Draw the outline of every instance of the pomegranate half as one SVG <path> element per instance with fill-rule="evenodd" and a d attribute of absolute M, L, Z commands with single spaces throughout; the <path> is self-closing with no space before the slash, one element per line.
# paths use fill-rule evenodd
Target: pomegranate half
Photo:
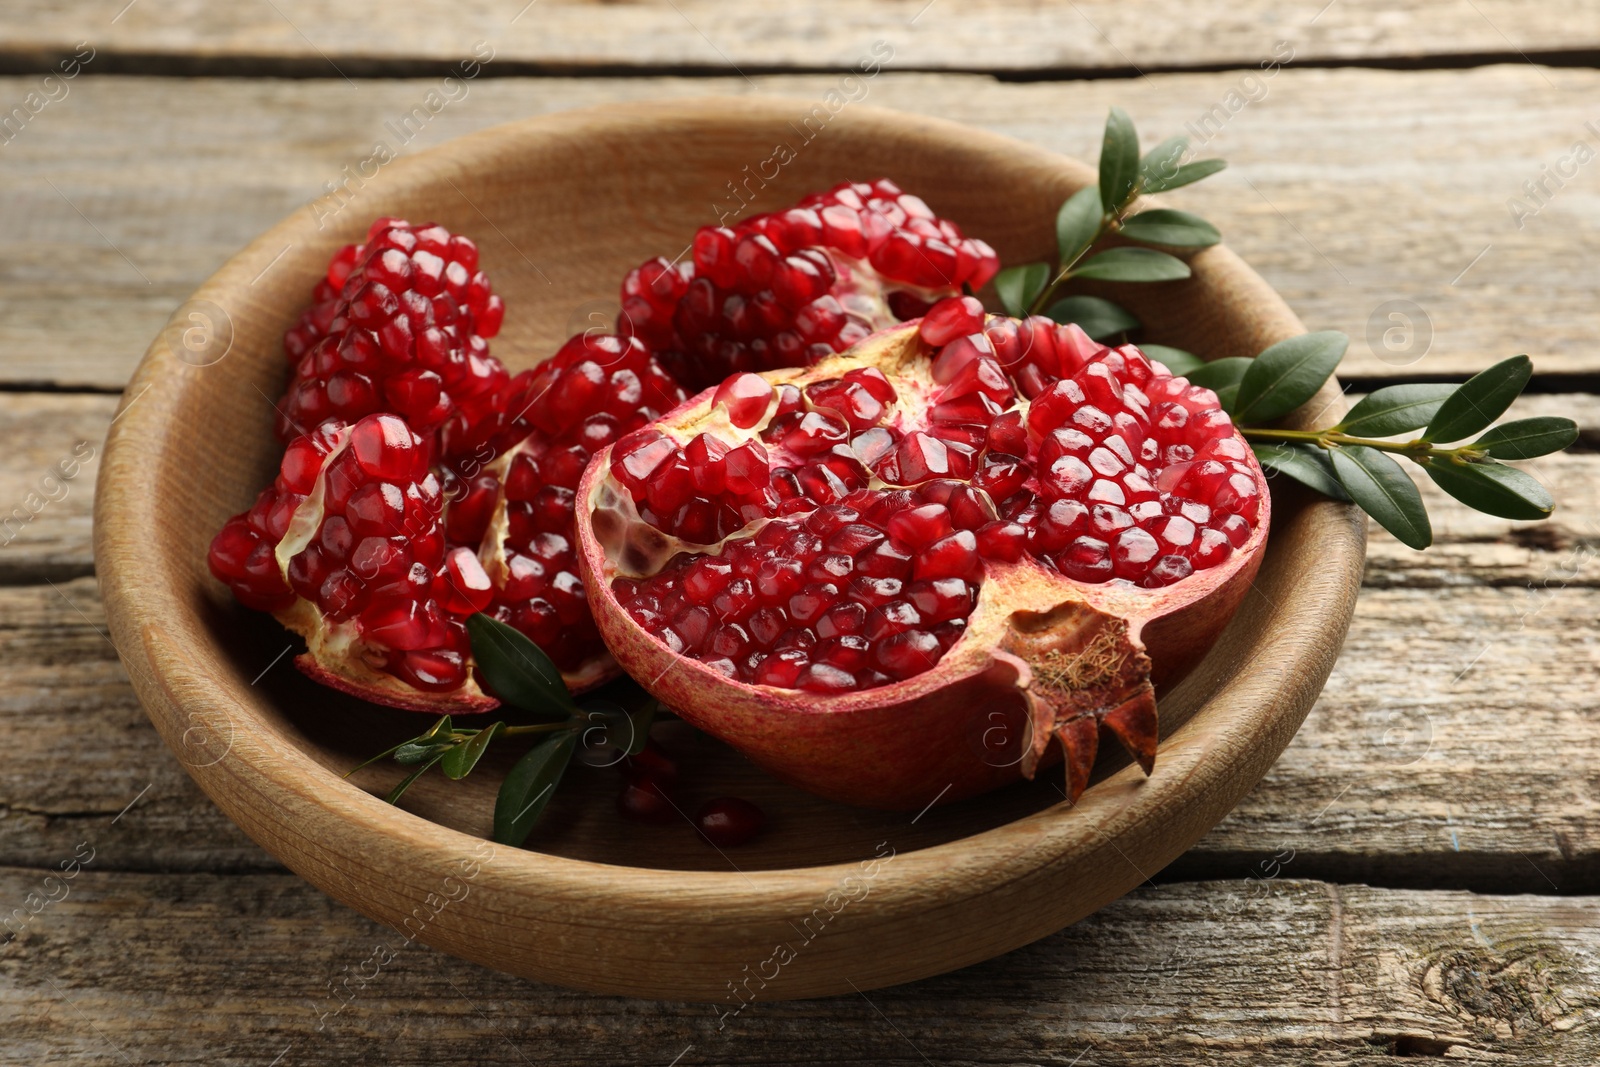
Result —
<path fill-rule="evenodd" d="M 879 333 L 808 368 L 738 374 L 598 453 L 577 490 L 579 561 L 601 635 L 623 669 L 689 722 L 726 741 L 776 776 L 831 800 L 906 811 L 995 789 L 1063 755 L 1070 799 L 1084 790 L 1105 729 L 1151 773 L 1159 734 L 1154 692 L 1191 670 L 1238 607 L 1260 563 L 1271 508 L 1260 468 L 1210 390 L 1190 385 L 1130 346 L 1111 350 L 1046 319 L 987 318 L 971 297 L 940 301 L 922 321 Z"/>

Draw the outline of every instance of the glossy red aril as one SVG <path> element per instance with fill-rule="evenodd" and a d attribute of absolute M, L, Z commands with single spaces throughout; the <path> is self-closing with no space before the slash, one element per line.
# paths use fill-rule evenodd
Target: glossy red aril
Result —
<path fill-rule="evenodd" d="M 749 376 L 705 393 L 670 417 L 623 437 L 591 467 L 576 492 L 581 561 L 601 632 L 622 667 L 692 723 L 730 742 L 781 777 L 846 802 L 911 808 L 968 795 L 1032 772 L 1041 759 L 1064 754 L 1071 797 L 1084 789 L 1103 727 L 1151 769 L 1157 736 L 1153 685 L 1173 682 L 1196 663 L 1246 592 L 1264 546 L 1269 510 L 1260 468 L 1209 390 L 1192 386 L 1130 346 L 1112 350 L 1048 319 L 978 321 L 965 300 L 951 299 L 930 310 L 931 324 L 885 332 L 818 368 L 763 374 L 772 395 L 760 417 L 734 416 L 739 403 L 755 411 L 761 393 Z M 990 752 L 994 738 L 1006 738 L 1007 759 Z"/>
<path fill-rule="evenodd" d="M 631 776 L 625 781 L 617 801 L 618 810 L 624 816 L 635 821 L 658 824 L 670 823 L 682 817 L 668 792 L 668 785 L 660 779 L 647 776 Z"/>
<path fill-rule="evenodd" d="M 998 271 L 998 259 L 987 243 L 964 236 L 957 225 L 934 215 L 925 203 L 884 178 L 873 182 L 843 183 L 826 192 L 806 197 L 791 209 L 752 217 L 731 226 L 705 226 L 695 235 L 691 257 L 675 263 L 658 257 L 629 273 L 622 287 L 618 331 L 639 337 L 675 377 L 694 390 L 713 385 L 735 372 L 805 365 L 850 346 L 873 331 L 922 314 L 938 299 L 960 292 L 963 283 L 978 290 Z"/>

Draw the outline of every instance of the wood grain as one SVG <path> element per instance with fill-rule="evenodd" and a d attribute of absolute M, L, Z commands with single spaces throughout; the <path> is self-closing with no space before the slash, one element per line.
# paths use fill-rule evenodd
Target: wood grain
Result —
<path fill-rule="evenodd" d="M 1275 286 L 1311 328 L 1339 328 L 1354 337 L 1346 378 L 1462 377 L 1516 351 L 1532 353 L 1541 376 L 1594 376 L 1600 367 L 1591 338 L 1597 230 L 1588 169 L 1582 169 L 1518 228 L 1506 204 L 1583 139 L 1600 149 L 1600 138 L 1586 129 L 1600 73 L 1515 64 L 1464 71 L 1286 70 L 1245 87 L 1254 98 L 1224 123 L 1203 152 L 1231 160 L 1229 172 L 1174 194 L 1172 201 L 1216 221 L 1234 248 Z M 495 123 L 590 103 L 697 95 L 709 91 L 705 80 L 678 78 L 478 79 L 403 145 L 388 127 L 420 104 L 439 79 L 361 82 L 79 77 L 66 98 L 45 108 L 5 148 L 7 229 L 0 237 L 0 384 L 121 389 L 145 344 L 192 288 L 249 239 L 370 157 L 378 139 L 404 154 Z M 866 102 L 952 118 L 1081 158 L 1094 158 L 1105 109 L 1119 103 L 1135 117 L 1146 141 L 1182 132 L 1242 85 L 1239 71 L 1074 83 L 1004 84 L 985 77 L 896 74 L 887 71 L 866 84 Z M 1397 299 L 1418 305 L 1431 325 L 1431 345 L 1417 363 L 1384 349 L 1383 330 L 1399 325 L 1377 309 Z M 839 76 L 757 76 L 716 81 L 719 93 L 783 92 L 820 102 Z M 586 301 L 610 299 L 616 281 L 596 278 L 589 293 L 543 330 L 556 334 Z M 37 77 L 0 78 L 0 101 L 22 99 Z M 708 223 L 724 190 L 719 183 L 703 190 Z M 675 254 L 688 235 L 663 236 L 654 251 Z M 357 196 L 346 211 L 369 218 L 380 209 Z M 1367 345 L 1368 324 L 1385 359 Z M 633 8 L 606 8 L 610 20 Z"/>
<path fill-rule="evenodd" d="M 891 42 L 897 68 L 966 71 L 1119 72 L 1199 66 L 1256 66 L 1280 40 L 1289 40 L 1306 60 L 1375 62 L 1548 52 L 1570 54 L 1600 48 L 1600 23 L 1586 4 L 1564 13 L 1504 0 L 1348 0 L 1319 9 L 1319 3 L 1275 5 L 1263 0 L 1123 4 L 1108 0 L 1049 0 L 1020 7 L 991 0 L 961 4 L 906 0 L 828 0 L 807 6 L 803 16 L 779 0 L 756 0 L 732 6 L 707 0 L 654 0 L 615 6 L 591 0 L 545 0 L 530 12 L 521 0 L 406 0 L 375 20 L 355 8 L 329 8 L 309 0 L 217 6 L 190 0 L 124 11 L 83 0 L 57 4 L 31 0 L 16 6 L 0 37 L 0 56 L 38 63 L 89 38 L 119 70 L 210 73 L 234 64 L 332 78 L 454 64 L 480 39 L 494 42 L 497 63 L 546 72 L 678 68 L 722 75 L 776 68 L 854 69 L 876 39 Z"/>
<path fill-rule="evenodd" d="M 1384 890 L 1280 879 L 1144 888 L 1066 931 L 962 972 L 892 989 L 805 1002 L 770 1002 L 783 976 L 735 1016 L 733 999 L 720 1006 L 595 997 L 499 975 L 404 940 L 404 935 L 347 911 L 290 875 L 127 875 L 97 870 L 115 836 L 88 835 L 94 862 L 46 890 L 40 871 L 0 869 L 0 902 L 22 902 L 31 893 L 61 898 L 29 918 L 15 941 L 0 947 L 0 1065 L 224 1062 L 242 1067 L 349 1062 L 470 1063 L 494 1067 L 585 1064 L 999 1064 L 1378 1064 L 1405 1055 L 1513 1065 L 1593 1063 L 1600 1054 L 1600 897 L 1550 898 Z"/>
<path fill-rule="evenodd" d="M 47 580 L 58 581 L 87 574 L 92 570 L 92 498 L 99 449 L 118 402 L 114 397 L 76 394 L 0 394 L 0 438 L 9 443 L 0 455 L 0 584 Z"/>

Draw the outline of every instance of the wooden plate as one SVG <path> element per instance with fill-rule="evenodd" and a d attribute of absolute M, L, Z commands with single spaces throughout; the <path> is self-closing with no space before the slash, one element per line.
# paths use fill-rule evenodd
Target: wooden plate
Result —
<path fill-rule="evenodd" d="M 95 505 L 98 568 L 114 639 L 152 721 L 202 788 L 262 846 L 319 888 L 410 938 L 515 974 L 603 992 L 738 1004 L 869 989 L 951 970 L 1026 944 L 1086 915 L 1143 882 L 1197 840 L 1252 788 L 1291 738 L 1327 678 L 1352 613 L 1364 552 L 1363 524 L 1351 509 L 1275 488 L 1273 533 L 1255 589 L 1202 666 L 1162 699 L 1164 739 L 1153 778 L 1108 759 L 1076 808 L 1064 805 L 1055 775 L 915 817 L 838 807 L 776 784 L 714 741 L 662 732 L 682 755 L 690 805 L 726 792 L 757 800 L 771 827 L 757 844 L 723 855 L 703 844 L 687 824 L 663 829 L 625 824 L 614 812 L 615 770 L 575 769 L 526 849 L 489 846 L 486 837 L 499 770 L 490 766 L 460 784 L 425 778 L 398 810 L 378 798 L 396 775 L 380 767 L 346 782 L 339 775 L 362 758 L 418 730 L 424 719 L 359 703 L 308 683 L 288 665 L 290 638 L 270 618 L 240 609 L 206 572 L 206 545 L 227 516 L 246 507 L 277 465 L 271 406 L 287 379 L 280 341 L 333 252 L 382 214 L 434 220 L 479 240 L 484 264 L 510 310 L 494 349 L 515 371 L 550 353 L 568 333 L 610 322 L 623 272 L 653 254 L 678 255 L 696 228 L 742 206 L 765 211 L 842 180 L 890 175 L 1014 263 L 1051 256 L 1055 207 L 1094 176 L 1082 165 L 999 136 L 932 119 L 853 105 L 831 116 L 814 102 L 764 98 L 680 101 L 571 112 L 497 128 L 364 172 L 338 197 L 316 201 L 258 238 L 207 281 L 152 344 L 129 386 L 108 440 Z M 1249 354 L 1304 329 L 1273 291 L 1225 247 L 1194 256 L 1191 281 L 1119 289 L 1149 335 L 1212 357 Z M 1330 419 L 1341 408 L 1332 384 L 1318 403 Z"/>

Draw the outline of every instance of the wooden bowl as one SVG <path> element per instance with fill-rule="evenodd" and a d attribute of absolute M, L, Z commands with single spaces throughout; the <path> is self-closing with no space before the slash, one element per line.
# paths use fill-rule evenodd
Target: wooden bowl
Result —
<path fill-rule="evenodd" d="M 270 618 L 238 608 L 205 568 L 210 536 L 269 481 L 280 451 L 272 435 L 272 405 L 287 380 L 281 340 L 336 247 L 359 238 L 378 214 L 435 220 L 479 240 L 484 264 L 510 310 L 494 349 L 515 371 L 546 356 L 571 332 L 608 321 L 624 271 L 654 254 L 678 255 L 696 228 L 740 207 L 735 187 L 761 211 L 846 179 L 890 175 L 1014 263 L 1051 256 L 1055 208 L 1094 175 L 1085 166 L 1009 139 L 934 119 L 851 105 L 817 132 L 812 101 L 763 98 L 679 101 L 570 112 L 496 128 L 385 166 L 346 200 L 318 200 L 259 237 L 206 282 L 151 346 L 132 379 L 107 443 L 95 505 L 98 569 L 114 640 L 153 723 L 202 788 L 263 847 L 317 887 L 394 929 L 390 952 L 413 939 L 507 972 L 595 991 L 719 1003 L 818 996 L 905 982 L 983 960 L 1056 931 L 1136 887 L 1194 843 L 1253 787 L 1292 737 L 1329 674 L 1352 612 L 1364 556 L 1363 524 L 1351 509 L 1275 488 L 1272 540 L 1254 591 L 1200 668 L 1162 698 L 1164 738 L 1153 777 L 1109 758 L 1078 805 L 1066 806 L 1055 775 L 911 817 L 834 806 L 775 783 L 721 745 L 664 724 L 657 736 L 679 750 L 692 808 L 716 793 L 749 796 L 769 814 L 769 829 L 757 843 L 725 855 L 705 846 L 689 826 L 638 827 L 616 816 L 617 772 L 575 768 L 525 850 L 485 842 L 502 763 L 457 783 L 425 778 L 398 809 L 380 799 L 397 771 L 380 767 L 344 781 L 345 769 L 422 727 L 425 719 L 357 702 L 303 680 L 280 655 L 294 642 Z M 1270 288 L 1225 247 L 1195 255 L 1193 280 L 1118 290 L 1147 325 L 1147 336 L 1213 356 L 1251 354 L 1304 328 Z M 1318 401 L 1329 418 L 1340 409 L 1332 384 Z"/>

